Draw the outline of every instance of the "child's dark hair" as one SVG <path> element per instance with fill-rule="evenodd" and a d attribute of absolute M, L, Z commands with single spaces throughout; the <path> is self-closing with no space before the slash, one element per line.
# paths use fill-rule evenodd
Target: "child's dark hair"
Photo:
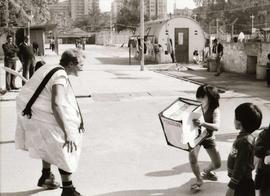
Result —
<path fill-rule="evenodd" d="M 219 108 L 219 102 L 220 96 L 218 92 L 218 89 L 214 87 L 206 85 L 201 85 L 197 90 L 196 94 L 196 98 L 204 98 L 206 95 L 208 98 L 209 104 L 209 108 L 213 110 L 215 110 L 218 106 Z"/>
<path fill-rule="evenodd" d="M 270 61 L 270 52 L 267 56 Z"/>
<path fill-rule="evenodd" d="M 240 104 L 235 110 L 235 119 L 241 122 L 242 127 L 243 127 L 246 132 L 251 133 L 258 129 L 260 127 L 262 119 L 262 114 L 261 110 L 257 106 L 252 103 L 242 103 L 244 104 Z"/>
<path fill-rule="evenodd" d="M 35 66 L 35 71 L 36 71 L 41 67 L 46 64 L 45 61 L 41 61 L 43 60 L 39 61 L 38 61 Z"/>

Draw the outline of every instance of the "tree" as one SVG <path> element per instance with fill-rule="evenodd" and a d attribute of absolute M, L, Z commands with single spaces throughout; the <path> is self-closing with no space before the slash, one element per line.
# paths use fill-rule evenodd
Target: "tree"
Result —
<path fill-rule="evenodd" d="M 140 1 L 138 0 L 125 0 L 123 3 L 123 5 L 117 17 L 117 24 L 115 24 L 116 28 L 116 29 L 118 32 L 126 29 L 130 29 L 135 30 L 138 25 L 140 21 Z M 149 20 L 148 16 L 145 15 L 145 21 Z"/>
<path fill-rule="evenodd" d="M 223 29 L 224 32 L 231 33 L 231 25 L 237 18 L 237 22 L 234 26 L 234 32 L 238 34 L 238 33 L 242 32 L 246 33 L 250 33 L 251 27 L 251 21 L 250 17 L 252 14 L 255 15 L 261 10 L 269 10 L 270 8 L 269 3 L 265 5 L 265 0 L 252 0 L 254 1 L 246 0 L 193 0 L 199 7 L 193 11 L 198 15 L 197 19 L 203 27 L 206 32 L 212 33 L 216 32 L 216 24 L 215 20 L 219 18 L 219 27 Z M 257 28 L 261 28 L 259 24 L 257 24 Z M 256 16 L 255 21 L 259 18 Z M 209 32 L 210 28 L 213 31 Z"/>
<path fill-rule="evenodd" d="M 1 0 L 0 3 L 0 14 L 1 22 L 0 26 L 25 26 L 27 22 L 31 20 L 31 21 L 34 25 L 35 23 L 40 24 L 46 23 L 49 20 L 50 16 L 49 9 L 49 5 L 54 4 L 58 2 L 58 0 L 5 0 Z"/>
<path fill-rule="evenodd" d="M 87 31 L 99 31 L 100 29 L 109 28 L 109 25 L 110 17 L 109 13 L 101 13 L 99 9 L 97 7 L 93 6 L 92 10 L 90 10 L 90 13 L 82 18 L 75 21 L 74 20 L 73 26 L 76 27 L 80 28 Z"/>

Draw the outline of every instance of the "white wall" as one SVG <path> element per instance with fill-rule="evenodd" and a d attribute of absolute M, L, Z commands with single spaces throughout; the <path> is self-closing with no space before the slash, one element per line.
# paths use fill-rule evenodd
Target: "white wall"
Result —
<path fill-rule="evenodd" d="M 167 41 L 166 33 L 165 32 L 167 28 L 169 35 L 173 42 L 173 47 L 175 51 L 175 28 L 188 28 L 189 30 L 189 61 L 191 62 L 193 58 L 193 51 L 197 49 L 198 51 L 202 51 L 204 49 L 205 43 L 204 31 L 203 30 L 197 22 L 191 19 L 182 17 L 180 18 L 175 18 L 168 21 L 167 24 L 164 24 L 160 33 L 159 38 L 159 42 L 163 44 L 161 45 L 166 48 L 165 44 Z M 195 35 L 195 31 L 197 31 L 197 35 Z"/>
<path fill-rule="evenodd" d="M 168 36 L 172 39 L 174 52 L 175 50 L 175 28 L 188 28 L 189 30 L 189 61 L 191 62 L 193 59 L 193 51 L 197 49 L 198 51 L 202 51 L 204 49 L 205 43 L 205 38 L 203 29 L 200 27 L 199 23 L 187 17 L 179 17 L 168 20 L 167 22 L 165 21 L 159 21 L 150 22 L 146 24 L 145 31 L 148 27 L 152 27 L 149 33 L 149 35 L 153 35 L 158 38 L 158 42 L 162 47 L 159 56 L 159 62 L 157 63 L 165 63 L 172 62 L 170 55 L 170 54 L 165 55 L 165 51 L 167 50 L 167 39 L 166 30 L 168 30 Z M 195 35 L 195 31 L 197 31 L 197 35 Z"/>
<path fill-rule="evenodd" d="M 96 33 L 95 42 L 95 44 L 100 45 L 111 45 L 109 44 L 118 45 L 122 45 L 124 43 L 126 47 L 129 39 L 129 38 L 132 34 L 132 32 L 128 31 L 122 31 L 118 33 L 117 32 L 113 32 L 112 35 L 112 43 L 110 43 L 110 31 L 101 31 Z"/>

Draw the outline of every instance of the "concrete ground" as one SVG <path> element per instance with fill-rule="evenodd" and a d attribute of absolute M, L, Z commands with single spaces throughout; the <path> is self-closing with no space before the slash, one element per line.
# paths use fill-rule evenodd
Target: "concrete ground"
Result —
<path fill-rule="evenodd" d="M 183 74 L 187 74 L 194 79 L 199 76 L 199 72 L 170 72 L 174 77 L 169 76 L 167 71 L 162 74 L 151 71 L 140 71 L 139 65 L 128 65 L 128 51 L 123 48 L 116 48 L 97 46 L 87 46 L 85 53 L 86 57 L 85 68 L 78 78 L 70 78 L 83 114 L 86 127 L 83 149 L 78 170 L 74 175 L 74 183 L 79 191 L 86 196 L 148 196 L 161 195 L 165 196 L 192 195 L 189 190 L 194 178 L 189 166 L 187 152 L 167 146 L 157 114 L 180 96 L 194 99 L 198 85 L 183 78 Z M 39 160 L 29 158 L 26 152 L 15 150 L 14 143 L 14 137 L 16 124 L 15 105 L 14 98 L 18 92 L 11 92 L 1 97 L 0 126 L 0 193 L 4 196 L 25 196 L 30 195 L 53 196 L 60 195 L 61 189 L 47 191 L 37 188 L 36 184 L 40 174 L 41 164 Z M 233 122 L 234 108 L 242 102 L 255 102 L 262 110 L 264 115 L 263 124 L 269 123 L 270 105 L 269 90 L 266 88 L 249 90 L 251 85 L 240 91 L 233 89 L 233 85 L 227 85 L 227 91 L 221 94 L 222 125 L 220 130 L 216 135 L 217 144 L 221 154 L 222 166 L 217 172 L 219 178 L 218 182 L 205 181 L 202 191 L 195 195 L 206 196 L 218 196 L 225 195 L 226 185 L 229 179 L 226 174 L 226 162 L 233 140 L 237 133 L 234 129 Z M 208 164 L 209 157 L 202 148 L 199 158 L 202 168 Z M 43 58 L 49 63 L 55 63 L 59 61 L 59 57 L 51 53 Z M 232 84 L 231 78 L 223 76 L 215 79 L 228 84 Z M 52 167 L 58 181 L 60 177 L 55 167 Z M 69 46 L 61 46 L 62 51 Z"/>

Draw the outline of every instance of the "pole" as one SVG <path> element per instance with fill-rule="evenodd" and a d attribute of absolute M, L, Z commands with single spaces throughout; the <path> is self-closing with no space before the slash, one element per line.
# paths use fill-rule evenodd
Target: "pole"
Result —
<path fill-rule="evenodd" d="M 216 32 L 218 38 L 219 30 L 219 19 L 216 19 L 216 28 L 217 26 Z"/>
<path fill-rule="evenodd" d="M 27 31 L 29 42 L 30 40 L 30 21 L 28 21 L 27 24 Z"/>
<path fill-rule="evenodd" d="M 144 69 L 144 0 L 140 0 L 140 31 L 141 47 L 141 63 L 140 63 L 141 65 L 140 70 L 143 71 Z"/>
<path fill-rule="evenodd" d="M 112 12 L 113 12 L 112 8 L 113 8 L 112 4 L 112 0 L 110 0 L 111 7 L 110 18 L 110 45 L 112 45 Z"/>
<path fill-rule="evenodd" d="M 9 1 L 7 0 L 5 2 L 6 5 L 5 6 L 6 9 L 5 12 L 6 26 L 8 29 L 9 21 Z"/>
<path fill-rule="evenodd" d="M 251 35 L 253 32 L 254 24 L 254 20 L 255 16 L 252 14 L 250 17 L 252 21 L 250 22 L 252 22 L 251 27 Z"/>
<path fill-rule="evenodd" d="M 234 32 L 234 24 L 232 24 L 231 35 L 232 39 L 233 38 Z"/>
<path fill-rule="evenodd" d="M 231 36 L 233 39 L 234 31 L 234 27 L 235 23 L 239 20 L 238 19 L 237 17 L 232 23 Z"/>
<path fill-rule="evenodd" d="M 30 19 L 27 23 L 27 28 L 28 26 L 27 30 L 28 28 L 28 33 L 29 45 L 31 41 L 29 40 L 31 39 L 30 36 L 30 28 L 32 20 L 32 5 L 30 0 L 28 0 L 28 5 L 30 8 Z"/>

